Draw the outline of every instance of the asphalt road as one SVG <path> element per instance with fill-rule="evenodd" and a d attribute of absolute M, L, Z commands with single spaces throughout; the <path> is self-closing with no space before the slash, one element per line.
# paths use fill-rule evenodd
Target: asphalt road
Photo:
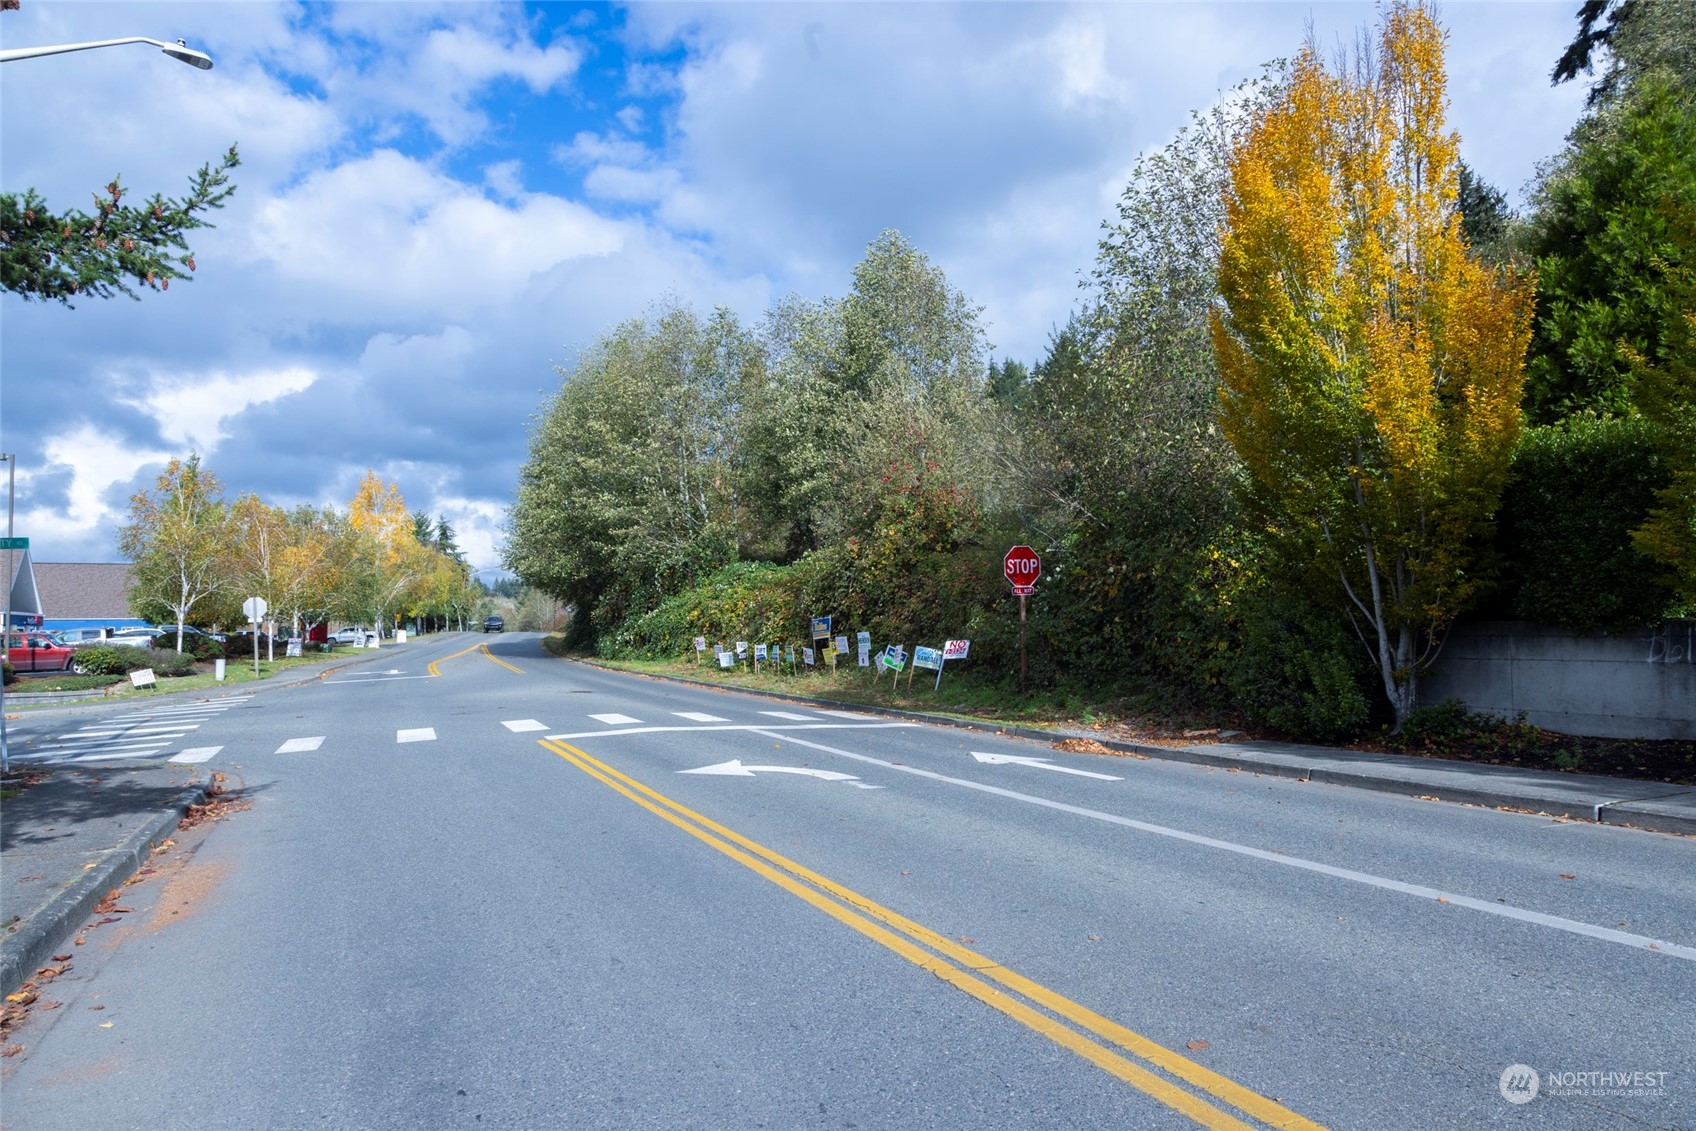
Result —
<path fill-rule="evenodd" d="M 1696 1126 L 1696 840 L 1147 760 L 1068 755 L 1028 741 L 918 726 L 604 672 L 546 657 L 529 635 L 429 638 L 311 684 L 259 693 L 209 717 L 177 747 L 203 751 L 252 807 L 180 838 L 147 881 L 125 889 L 122 921 L 94 929 L 3 1067 L 0 1120 L 6 1128 L 1058 1128 L 1231 1127 L 1644 1129 Z M 1541 1093 L 1523 1104 L 1504 1099 L 1504 1070 L 1529 1065 Z"/>

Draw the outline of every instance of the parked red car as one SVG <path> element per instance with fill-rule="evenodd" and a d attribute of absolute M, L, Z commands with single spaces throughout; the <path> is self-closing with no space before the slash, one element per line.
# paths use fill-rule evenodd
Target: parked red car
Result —
<path fill-rule="evenodd" d="M 16 672 L 23 673 L 70 670 L 74 653 L 72 649 L 57 643 L 44 634 L 29 632 L 12 632 L 7 635 L 7 658 Z"/>

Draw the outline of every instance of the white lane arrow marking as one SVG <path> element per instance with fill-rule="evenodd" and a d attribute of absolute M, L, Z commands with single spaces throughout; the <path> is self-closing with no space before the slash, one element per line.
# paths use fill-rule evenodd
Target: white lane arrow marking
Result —
<path fill-rule="evenodd" d="M 760 765 L 745 766 L 738 759 L 723 763 L 694 769 L 679 771 L 679 773 L 736 776 L 753 776 L 757 773 L 786 773 L 808 776 L 830 781 L 856 781 L 855 776 L 839 772 L 810 768 Z"/>
<path fill-rule="evenodd" d="M 1030 757 L 995 754 L 972 751 L 973 756 L 979 763 L 994 764 L 1016 764 L 1101 780 L 1116 781 L 1125 780 L 1120 777 L 1076 769 L 1069 767 L 1051 764 L 1047 759 Z"/>

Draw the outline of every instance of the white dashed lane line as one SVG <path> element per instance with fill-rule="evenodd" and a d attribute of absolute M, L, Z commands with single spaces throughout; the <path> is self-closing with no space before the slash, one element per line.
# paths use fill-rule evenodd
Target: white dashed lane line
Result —
<path fill-rule="evenodd" d="M 169 762 L 187 764 L 201 763 L 209 760 L 222 750 L 222 746 L 205 747 L 185 749 L 178 754 L 168 759 Z"/>

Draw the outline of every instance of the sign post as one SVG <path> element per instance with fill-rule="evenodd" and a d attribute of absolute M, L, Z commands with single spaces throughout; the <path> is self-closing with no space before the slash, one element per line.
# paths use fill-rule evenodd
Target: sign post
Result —
<path fill-rule="evenodd" d="M 263 598 L 255 596 L 246 600 L 242 606 L 244 614 L 248 617 L 253 630 L 254 656 L 254 665 L 255 679 L 260 678 L 258 638 L 259 634 L 259 623 L 267 611 L 269 605 Z"/>
<path fill-rule="evenodd" d="M 1023 694 L 1027 689 L 1026 612 L 1026 597 L 1034 592 L 1036 580 L 1041 576 L 1041 559 L 1029 546 L 1017 545 L 1009 550 L 1004 559 L 1004 573 L 1019 598 L 1020 620 L 1020 689 Z"/>

